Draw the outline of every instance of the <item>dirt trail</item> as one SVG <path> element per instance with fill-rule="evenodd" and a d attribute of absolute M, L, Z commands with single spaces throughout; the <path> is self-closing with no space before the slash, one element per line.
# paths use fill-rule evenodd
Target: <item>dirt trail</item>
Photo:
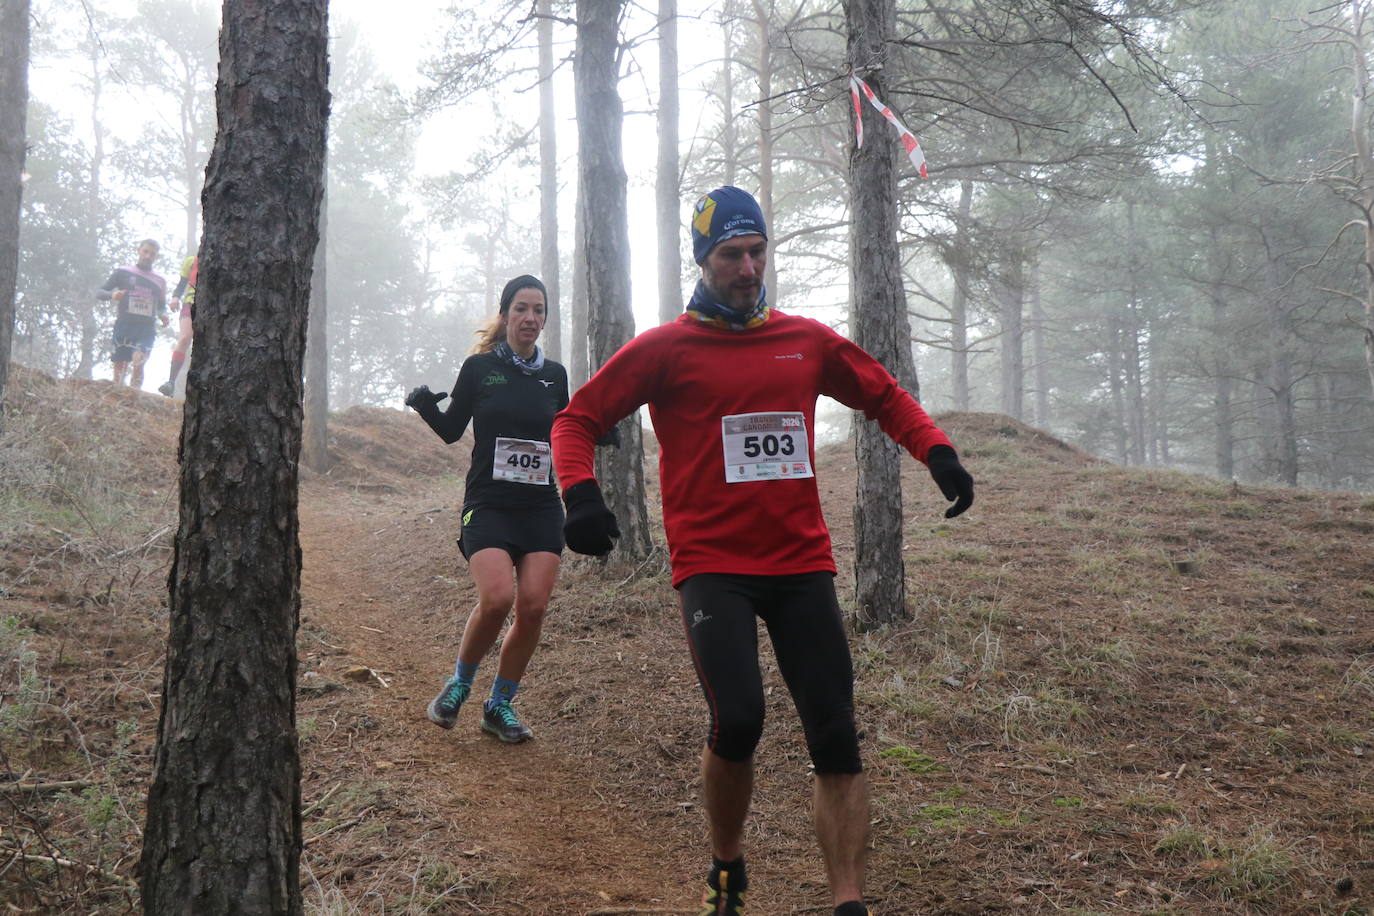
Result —
<path fill-rule="evenodd" d="M 324 676 L 335 676 L 350 664 L 364 664 L 383 674 L 390 686 L 382 689 L 348 685 L 348 711 L 365 716 L 363 731 L 346 744 L 305 753 L 306 770 L 330 771 L 339 766 L 373 774 L 422 818 L 424 832 L 443 837 L 423 844 L 437 860 L 457 860 L 501 884 L 502 903 L 480 912 L 586 913 L 591 912 L 689 912 L 681 856 L 664 837 L 645 834 L 644 824 L 596 786 L 597 778 L 561 747 L 558 723 L 547 723 L 551 681 L 580 674 L 546 644 L 535 658 L 538 674 L 521 695 L 537 740 L 507 747 L 479 731 L 477 697 L 463 709 L 458 727 L 446 733 L 426 721 L 423 709 L 452 665 L 458 632 L 475 595 L 449 535 L 453 522 L 452 493 L 367 493 L 319 485 L 308 487 L 302 502 L 303 616 L 306 632 L 322 631 L 318 644 L 333 647 L 318 662 Z M 487 688 L 495 665 L 490 657 L 479 674 L 478 695 Z M 311 639 L 303 641 L 302 671 L 312 670 Z"/>

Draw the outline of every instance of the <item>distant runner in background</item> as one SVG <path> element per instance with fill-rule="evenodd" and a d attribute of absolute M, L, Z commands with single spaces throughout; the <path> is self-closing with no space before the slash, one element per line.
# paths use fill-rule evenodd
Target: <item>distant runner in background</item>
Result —
<path fill-rule="evenodd" d="M 151 271 L 161 247 L 153 239 L 145 239 L 138 244 L 136 264 L 117 268 L 96 292 L 96 300 L 116 302 L 117 318 L 112 334 L 113 381 L 121 385 L 125 384 L 126 374 L 134 388 L 141 389 L 145 362 L 155 342 L 157 319 L 164 327 L 169 324 L 166 308 L 166 288 L 164 278 Z"/>
<path fill-rule="evenodd" d="M 508 281 L 500 297 L 499 313 L 479 332 L 474 354 L 463 362 L 447 409 L 441 413 L 436 404 L 447 396 L 420 385 L 405 400 L 447 444 L 458 440 L 471 420 L 474 438 L 461 518 L 459 548 L 468 561 L 479 599 L 463 630 L 454 673 L 428 707 L 427 718 L 444 729 L 452 728 L 471 689 L 480 663 L 495 644 L 508 614 L 514 611 L 514 621 L 502 641 L 496 677 L 480 721 L 483 730 L 506 742 L 519 743 L 533 736 L 511 705 L 540 637 L 545 611 L 558 573 L 563 546 L 563 510 L 554 481 L 549 439 L 553 416 L 569 402 L 568 379 L 563 365 L 547 359 L 536 343 L 547 319 L 546 287 L 534 276 L 524 275 Z"/>
<path fill-rule="evenodd" d="M 814 825 L 829 878 L 834 916 L 870 916 L 862 897 L 870 810 L 853 707 L 853 671 L 848 642 L 833 582 L 836 569 L 814 474 L 814 415 L 818 396 L 825 394 L 879 422 L 883 431 L 925 465 L 950 505 L 945 516 L 959 515 L 973 503 L 973 482 L 945 434 L 881 364 L 865 351 L 818 321 L 777 312 L 769 305 L 763 279 L 769 250 L 765 222 L 755 198 L 736 187 L 721 187 L 697 200 L 690 232 L 701 277 L 683 316 L 629 340 L 576 394 L 552 426 L 555 463 L 567 510 L 566 545 L 577 553 L 605 555 L 620 532 L 594 475 L 592 442 L 621 419 L 647 403 L 660 450 L 662 510 L 683 627 L 711 719 L 700 767 L 712 854 L 700 916 L 742 916 L 748 884 L 744 858 L 744 829 L 753 791 L 754 756 L 763 728 L 765 701 L 758 655 L 758 622 L 762 620 L 798 713 L 814 769 Z"/>
<path fill-rule="evenodd" d="M 193 330 L 194 306 L 198 273 L 198 254 L 186 258 L 182 263 L 179 280 L 172 294 L 172 308 L 179 311 L 178 339 L 172 355 L 168 380 L 158 388 L 159 392 L 168 397 L 173 396 L 177 379 L 183 367 L 192 342 Z"/>

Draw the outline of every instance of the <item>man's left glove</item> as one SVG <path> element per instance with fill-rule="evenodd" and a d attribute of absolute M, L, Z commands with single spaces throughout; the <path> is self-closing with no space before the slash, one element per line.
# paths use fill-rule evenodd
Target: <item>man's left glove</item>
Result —
<path fill-rule="evenodd" d="M 935 445 L 928 451 L 926 462 L 930 473 L 946 499 L 957 500 L 945 513 L 946 519 L 960 515 L 974 503 L 974 479 L 962 466 L 954 449 L 945 445 Z"/>
<path fill-rule="evenodd" d="M 562 495 L 567 509 L 564 530 L 565 541 L 569 549 L 581 554 L 596 556 L 604 556 L 613 548 L 613 539 L 619 537 L 620 533 L 615 515 L 606 506 L 598 484 L 595 480 L 587 480 L 569 487 Z"/>

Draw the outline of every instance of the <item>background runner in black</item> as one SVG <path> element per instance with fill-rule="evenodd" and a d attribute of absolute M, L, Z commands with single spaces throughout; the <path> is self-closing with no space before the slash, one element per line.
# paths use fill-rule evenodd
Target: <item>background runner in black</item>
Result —
<path fill-rule="evenodd" d="M 514 620 L 501 645 L 498 673 L 483 711 L 482 729 L 506 742 L 521 742 L 532 733 L 518 718 L 511 704 L 540 637 L 545 610 L 558 573 L 562 543 L 563 513 L 552 470 L 549 435 L 554 415 L 569 402 L 565 367 L 544 357 L 536 343 L 546 321 L 546 291 L 538 279 L 525 274 L 510 281 L 502 292 L 499 312 L 480 333 L 477 346 L 460 370 L 448 408 L 441 412 L 436 405 L 446 396 L 422 386 L 413 390 L 405 400 L 447 444 L 458 441 L 471 420 L 475 439 L 466 482 L 460 541 L 478 592 L 478 601 L 464 628 L 454 673 L 426 710 L 430 720 L 444 728 L 452 728 L 472 686 L 480 662 L 496 642 L 507 617 L 514 610 Z"/>
<path fill-rule="evenodd" d="M 136 264 L 116 268 L 94 295 L 98 301 L 113 301 L 117 308 L 117 318 L 112 332 L 111 355 L 114 382 L 123 386 L 127 374 L 133 387 L 142 389 L 145 362 L 155 342 L 157 320 L 165 327 L 169 322 L 165 309 L 166 288 L 164 279 L 152 270 L 160 249 L 156 240 L 144 239 L 138 244 Z"/>

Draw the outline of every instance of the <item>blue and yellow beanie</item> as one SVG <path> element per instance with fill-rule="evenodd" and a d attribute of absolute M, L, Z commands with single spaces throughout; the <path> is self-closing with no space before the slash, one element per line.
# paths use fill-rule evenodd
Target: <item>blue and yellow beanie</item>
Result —
<path fill-rule="evenodd" d="M 703 264 L 712 249 L 722 241 L 741 235 L 758 234 L 768 238 L 763 214 L 755 198 L 747 192 L 732 186 L 724 186 L 704 195 L 696 202 L 690 223 L 694 257 L 697 264 Z"/>

